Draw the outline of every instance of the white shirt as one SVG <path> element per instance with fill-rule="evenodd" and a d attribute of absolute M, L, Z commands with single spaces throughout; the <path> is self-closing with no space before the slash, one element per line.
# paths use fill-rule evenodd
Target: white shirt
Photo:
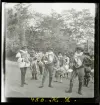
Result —
<path fill-rule="evenodd" d="M 46 54 L 49 58 L 49 61 L 52 62 L 53 62 L 54 58 L 54 53 L 52 52 L 46 52 Z"/>
<path fill-rule="evenodd" d="M 81 62 L 80 56 L 84 55 L 83 54 L 83 52 L 79 53 L 78 55 L 77 51 L 74 56 L 74 58 L 78 65 L 81 66 L 82 64 L 82 60 Z"/>
<path fill-rule="evenodd" d="M 30 62 L 26 62 L 25 63 L 24 58 L 21 57 L 21 53 L 19 51 L 16 55 L 17 59 L 18 57 L 17 63 L 18 61 L 18 66 L 21 68 L 26 67 L 30 67 Z M 22 53 L 28 53 L 26 52 L 22 51 L 24 52 Z M 21 51 L 21 50 L 20 49 L 20 51 Z M 28 54 L 28 56 L 29 56 L 29 55 Z"/>

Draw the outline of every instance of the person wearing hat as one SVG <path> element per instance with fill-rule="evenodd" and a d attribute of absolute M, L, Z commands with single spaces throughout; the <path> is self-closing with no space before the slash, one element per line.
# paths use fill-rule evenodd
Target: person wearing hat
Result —
<path fill-rule="evenodd" d="M 25 83 L 25 78 L 27 67 L 31 66 L 30 65 L 29 58 L 29 54 L 27 53 L 27 49 L 25 45 L 24 47 L 22 47 L 20 51 L 16 54 L 16 58 L 18 58 L 17 63 L 18 61 L 18 65 L 21 71 L 21 87 L 25 86 L 23 85 L 26 84 L 27 85 L 26 81 Z"/>
<path fill-rule="evenodd" d="M 91 68 L 91 64 L 92 62 L 90 56 L 91 55 L 87 52 L 84 52 L 84 63 L 83 61 L 85 74 L 84 79 L 84 86 L 88 87 L 88 86 L 90 79 Z"/>
<path fill-rule="evenodd" d="M 49 85 L 47 86 L 52 87 L 54 86 L 51 85 L 53 77 L 53 73 L 54 69 L 53 68 L 55 63 L 57 63 L 57 58 L 53 52 L 52 49 L 48 49 L 48 50 L 44 56 L 43 60 L 45 68 L 42 80 L 42 85 L 38 88 L 40 88 L 44 87 L 44 83 L 47 75 L 49 71 Z"/>
<path fill-rule="evenodd" d="M 82 88 L 84 77 L 84 72 L 83 59 L 84 59 L 83 50 L 81 47 L 77 47 L 75 53 L 73 57 L 73 70 L 71 76 L 70 82 L 70 86 L 68 92 L 66 89 L 65 92 L 67 93 L 71 93 L 72 91 L 74 79 L 78 76 L 79 83 L 78 94 L 82 95 Z"/>

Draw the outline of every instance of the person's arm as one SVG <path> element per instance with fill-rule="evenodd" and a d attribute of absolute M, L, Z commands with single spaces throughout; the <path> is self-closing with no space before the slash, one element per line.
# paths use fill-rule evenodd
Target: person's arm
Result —
<path fill-rule="evenodd" d="M 22 55 L 18 52 L 16 55 L 16 58 L 20 58 L 21 56 Z"/>
<path fill-rule="evenodd" d="M 19 63 L 24 62 L 24 58 L 20 58 L 22 57 L 18 58 L 18 61 Z"/>
<path fill-rule="evenodd" d="M 67 64 L 69 64 L 70 60 L 67 56 Z"/>

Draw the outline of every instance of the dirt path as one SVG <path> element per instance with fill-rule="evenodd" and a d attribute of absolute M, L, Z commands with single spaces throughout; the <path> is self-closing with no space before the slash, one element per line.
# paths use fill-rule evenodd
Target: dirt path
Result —
<path fill-rule="evenodd" d="M 31 73 L 29 69 L 27 71 L 26 78 L 26 82 L 29 84 L 24 86 L 25 87 L 20 87 L 20 71 L 18 67 L 16 62 L 6 61 L 6 75 L 5 73 L 6 81 L 5 92 L 7 97 L 57 97 L 55 98 L 60 97 L 76 97 L 74 98 L 81 97 L 94 97 L 94 84 L 90 82 L 89 87 L 90 88 L 83 87 L 83 95 L 81 95 L 77 94 L 78 88 L 78 84 L 77 77 L 74 83 L 73 92 L 71 94 L 65 93 L 65 89 L 68 89 L 69 87 L 69 79 L 66 80 L 64 77 L 63 82 L 64 83 L 59 83 L 53 82 L 53 87 L 55 88 L 49 88 L 48 85 L 48 75 L 46 80 L 45 83 L 45 87 L 43 88 L 37 88 L 40 86 L 41 82 L 41 78 L 38 79 L 40 80 L 31 80 Z"/>

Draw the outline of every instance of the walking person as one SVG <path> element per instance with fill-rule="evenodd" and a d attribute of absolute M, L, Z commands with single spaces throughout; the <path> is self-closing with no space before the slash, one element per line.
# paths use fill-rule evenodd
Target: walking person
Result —
<path fill-rule="evenodd" d="M 27 54 L 27 49 L 25 45 L 23 48 L 22 46 L 22 48 L 16 55 L 16 57 L 19 59 L 17 61 L 20 69 L 21 71 L 21 87 L 25 86 L 24 85 L 24 84 L 28 85 L 25 81 L 25 77 L 27 68 L 30 67 L 29 56 L 28 52 Z"/>
<path fill-rule="evenodd" d="M 66 93 L 71 93 L 72 91 L 74 79 L 78 76 L 79 83 L 78 90 L 78 94 L 82 95 L 82 87 L 84 80 L 84 72 L 83 59 L 84 59 L 83 50 L 81 47 L 77 47 L 76 50 L 76 51 L 73 58 L 73 71 L 71 75 L 70 84 L 69 90 L 67 90 L 69 91 L 65 90 Z"/>
<path fill-rule="evenodd" d="M 54 69 L 53 70 L 54 65 L 57 61 L 57 59 L 55 55 L 52 50 L 53 49 L 48 49 L 48 53 L 47 51 L 43 59 L 44 64 L 45 68 L 42 80 L 42 85 L 38 88 L 40 88 L 44 87 L 44 83 L 47 75 L 49 71 L 49 85 L 47 86 L 52 87 L 53 87 L 52 84 L 53 75 Z"/>

